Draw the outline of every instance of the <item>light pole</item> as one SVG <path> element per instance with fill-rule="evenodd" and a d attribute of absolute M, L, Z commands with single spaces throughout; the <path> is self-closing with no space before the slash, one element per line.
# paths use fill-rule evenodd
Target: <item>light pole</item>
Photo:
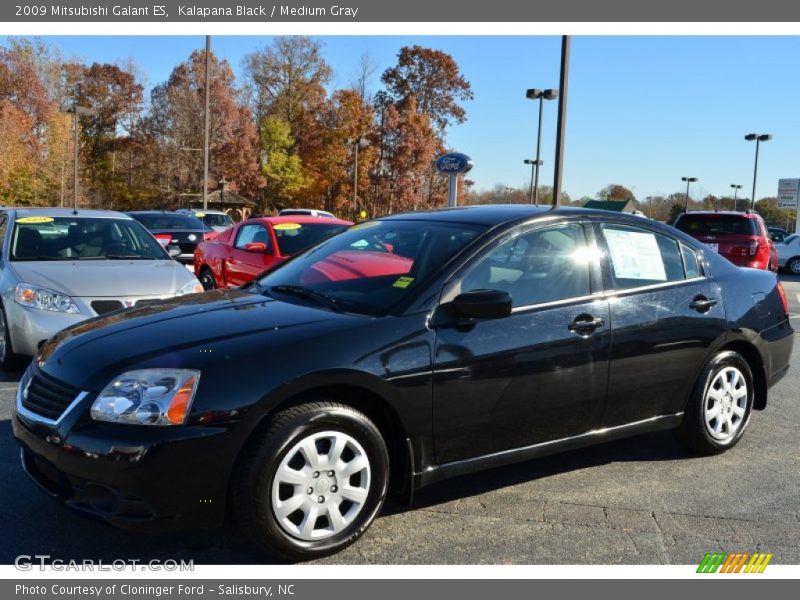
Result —
<path fill-rule="evenodd" d="M 347 140 L 345 144 L 354 146 L 354 174 L 353 207 L 353 221 L 356 221 L 357 213 L 358 185 L 358 165 L 359 149 L 369 147 L 369 141 L 363 137 L 358 137 L 358 138 Z"/>
<path fill-rule="evenodd" d="M 751 205 L 751 209 L 754 209 L 755 201 L 756 187 L 758 163 L 759 151 L 759 143 L 768 141 L 772 139 L 772 134 L 761 134 L 751 133 L 744 136 L 746 141 L 756 141 L 756 145 L 754 170 Z"/>
<path fill-rule="evenodd" d="M 736 211 L 737 207 L 737 200 L 738 190 L 742 188 L 742 185 L 738 184 L 730 184 L 730 187 L 734 189 L 734 203 L 733 210 Z"/>
<path fill-rule="evenodd" d="M 538 176 L 537 179 L 536 184 L 534 183 L 535 175 L 538 175 L 538 168 L 542 163 L 544 161 L 538 160 L 525 159 L 523 164 L 527 164 L 531 165 L 531 175 L 529 196 L 529 200 L 531 204 L 537 204 L 538 198 Z M 535 188 L 537 190 L 536 197 L 534 196 L 534 192 Z"/>
<path fill-rule="evenodd" d="M 210 114 L 210 92 L 209 88 L 210 66 L 211 36 L 207 34 L 205 48 L 205 71 L 204 76 L 205 80 L 204 89 L 204 163 L 203 188 L 203 210 L 207 210 L 208 206 L 208 181 L 209 159 Z"/>
<path fill-rule="evenodd" d="M 553 188 L 552 207 L 555 208 L 560 204 L 561 194 L 563 167 L 564 147 L 566 128 L 567 106 L 571 37 L 568 35 L 563 35 L 561 48 L 560 83 L 561 96 L 558 103 L 556 138 L 556 149 L 554 165 L 554 179 Z"/>
<path fill-rule="evenodd" d="M 698 181 L 698 178 L 694 177 L 683 177 L 680 179 L 686 183 L 686 212 L 689 213 L 689 187 L 691 183 Z"/>
<path fill-rule="evenodd" d="M 526 90 L 526 98 L 533 100 L 539 100 L 538 122 L 537 135 L 536 158 L 532 163 L 526 160 L 526 164 L 533 164 L 532 168 L 534 172 L 532 186 L 533 193 L 530 200 L 531 204 L 538 204 L 538 182 L 539 168 L 543 163 L 540 157 L 543 104 L 544 100 L 552 100 L 558 98 L 558 90 L 554 89 L 547 89 L 543 90 L 534 88 Z"/>
<path fill-rule="evenodd" d="M 77 211 L 78 203 L 79 177 L 79 120 L 80 116 L 92 116 L 98 114 L 94 108 L 78 106 L 77 104 L 65 111 L 74 115 L 74 122 L 73 126 L 74 132 L 74 137 L 73 144 L 74 148 L 73 169 L 73 208 Z"/>

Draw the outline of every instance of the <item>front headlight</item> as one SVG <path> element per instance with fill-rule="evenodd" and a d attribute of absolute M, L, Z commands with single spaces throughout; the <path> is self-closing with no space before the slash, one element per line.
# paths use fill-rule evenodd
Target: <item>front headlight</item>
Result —
<path fill-rule="evenodd" d="M 21 283 L 16 286 L 15 293 L 15 301 L 19 304 L 24 306 L 41 310 L 74 314 L 80 312 L 77 306 L 71 297 L 56 291 L 25 283 Z"/>
<path fill-rule="evenodd" d="M 190 409 L 200 377 L 200 371 L 182 369 L 145 369 L 126 372 L 115 379 L 102 390 L 91 408 L 91 417 L 95 420 L 129 424 L 166 426 L 183 424 Z"/>
<path fill-rule="evenodd" d="M 202 285 L 197 279 L 193 278 L 193 280 L 188 283 L 178 290 L 175 294 L 175 296 L 180 296 L 195 293 L 201 293 L 205 291 Z"/>

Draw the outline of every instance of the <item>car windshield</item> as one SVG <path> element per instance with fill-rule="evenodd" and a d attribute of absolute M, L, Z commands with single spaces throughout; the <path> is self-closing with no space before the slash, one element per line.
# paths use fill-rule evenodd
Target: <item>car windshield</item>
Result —
<path fill-rule="evenodd" d="M 694 214 L 688 213 L 682 215 L 675 224 L 676 228 L 691 235 L 745 235 L 752 236 L 760 234 L 755 220 L 744 216 L 727 214 Z"/>
<path fill-rule="evenodd" d="M 229 215 L 217 213 L 204 213 L 201 217 L 201 213 L 197 213 L 195 216 L 208 226 L 213 227 L 229 227 L 233 225 L 233 221 Z"/>
<path fill-rule="evenodd" d="M 784 239 L 782 243 L 786 245 L 788 245 L 793 244 L 798 237 L 798 234 L 793 234 L 788 236 Z"/>
<path fill-rule="evenodd" d="M 158 231 L 162 230 L 169 231 L 183 230 L 202 231 L 208 231 L 210 228 L 194 216 L 174 213 L 134 213 L 130 215 L 140 222 L 150 231 Z"/>
<path fill-rule="evenodd" d="M 348 226 L 343 224 L 307 223 L 277 223 L 272 226 L 277 239 L 280 252 L 283 256 L 292 256 L 300 253 L 323 240 L 346 230 Z"/>
<path fill-rule="evenodd" d="M 10 245 L 10 259 L 14 261 L 54 261 L 134 259 L 145 260 L 171 259 L 147 230 L 134 220 L 106 218 L 29 216 L 16 219 Z"/>
<path fill-rule="evenodd" d="M 325 241 L 258 280 L 256 288 L 283 298 L 297 297 L 301 291 L 322 299 L 339 310 L 376 316 L 386 314 L 421 286 L 458 252 L 485 231 L 485 227 L 472 225 L 409 220 L 368 221 L 352 227 L 347 231 Z"/>

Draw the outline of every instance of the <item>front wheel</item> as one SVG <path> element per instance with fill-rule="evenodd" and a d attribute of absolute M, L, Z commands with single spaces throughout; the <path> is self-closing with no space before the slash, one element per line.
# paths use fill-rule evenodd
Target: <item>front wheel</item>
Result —
<path fill-rule="evenodd" d="M 205 291 L 215 290 L 216 286 L 216 282 L 215 278 L 211 269 L 207 267 L 203 267 L 201 270 L 199 280 Z"/>
<path fill-rule="evenodd" d="M 327 401 L 318 401 L 296 406 L 279 413 L 264 436 L 255 440 L 246 451 L 237 473 L 232 491 L 233 512 L 241 532 L 262 551 L 290 560 L 309 560 L 337 552 L 352 543 L 366 531 L 381 509 L 387 493 L 389 464 L 386 446 L 378 429 L 367 416 L 347 406 Z"/>
<path fill-rule="evenodd" d="M 4 308 L 0 307 L 0 369 L 7 370 L 18 370 L 22 365 L 22 357 L 14 353 L 11 343 L 6 314 Z"/>
<path fill-rule="evenodd" d="M 719 353 L 710 360 L 697 382 L 687 405 L 682 424 L 676 431 L 677 438 L 691 450 L 701 454 L 716 454 L 721 453 L 734 446 L 740 439 L 749 422 L 754 396 L 753 376 L 747 361 L 739 354 L 732 351 L 724 351 Z"/>
<path fill-rule="evenodd" d="M 791 273 L 795 275 L 800 275 L 800 257 L 795 257 L 788 261 L 786 265 L 787 270 Z"/>

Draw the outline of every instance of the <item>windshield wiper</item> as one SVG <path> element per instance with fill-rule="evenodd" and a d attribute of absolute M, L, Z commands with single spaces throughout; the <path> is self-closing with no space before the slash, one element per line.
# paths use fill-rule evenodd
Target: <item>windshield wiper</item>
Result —
<path fill-rule="evenodd" d="M 339 306 L 337 300 L 326 294 L 303 286 L 295 285 L 276 285 L 268 288 L 268 292 L 274 292 L 299 296 L 311 299 L 320 304 L 328 307 L 335 312 L 342 313 L 343 311 Z"/>

